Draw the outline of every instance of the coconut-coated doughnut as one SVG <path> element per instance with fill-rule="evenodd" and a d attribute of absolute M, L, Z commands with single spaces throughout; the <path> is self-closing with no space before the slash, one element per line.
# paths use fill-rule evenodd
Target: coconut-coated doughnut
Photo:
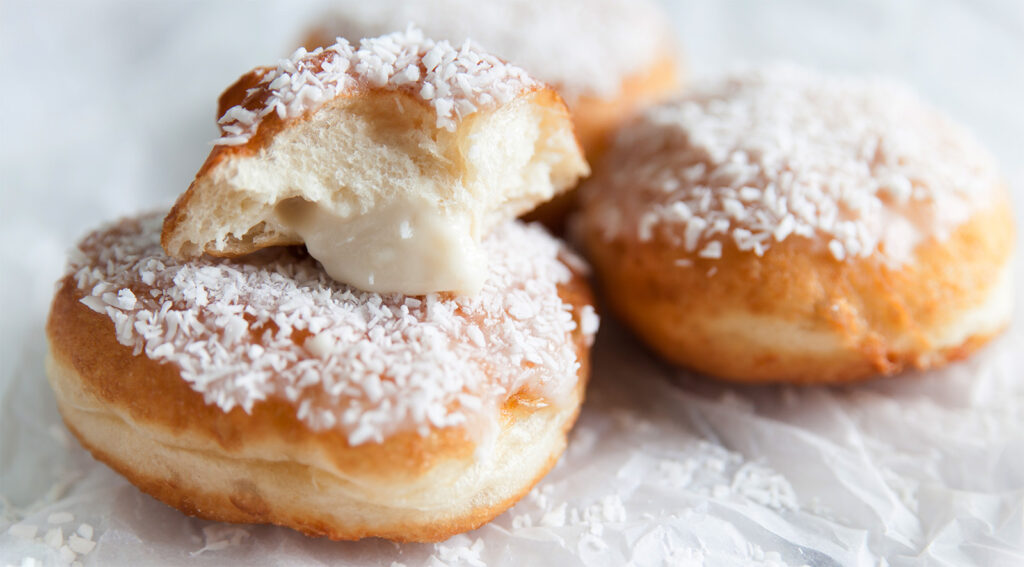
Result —
<path fill-rule="evenodd" d="M 403 28 L 412 21 L 428 35 L 460 45 L 468 38 L 554 87 L 567 102 L 581 143 L 591 164 L 597 163 L 607 144 L 609 133 L 638 109 L 675 91 L 680 81 L 680 56 L 664 12 L 657 3 L 645 0 L 444 0 L 427 2 L 339 0 L 331 3 L 327 12 L 318 20 L 305 41 L 307 47 L 330 45 L 338 37 L 367 37 Z M 574 194 L 560 195 L 528 217 L 552 226 L 560 226 L 566 213 L 576 205 Z"/>
<path fill-rule="evenodd" d="M 323 49 L 297 52 L 274 67 L 260 67 L 241 77 L 220 99 L 219 123 L 222 134 L 188 191 L 181 196 L 164 223 L 163 244 L 169 255 L 183 260 L 206 254 L 235 257 L 269 246 L 303 244 L 335 279 L 373 292 L 419 294 L 438 292 L 476 293 L 487 272 L 480 242 L 491 230 L 574 186 L 589 170 L 576 139 L 568 111 L 557 93 L 521 70 L 467 43 L 458 46 L 425 37 L 421 30 L 411 29 L 364 39 L 355 45 L 343 39 Z"/>
<path fill-rule="evenodd" d="M 270 248 L 240 259 L 205 258 L 182 261 L 167 256 L 160 247 L 161 216 L 150 215 L 116 222 L 87 236 L 73 254 L 67 276 L 59 283 L 47 326 L 49 342 L 48 374 L 66 424 L 87 449 L 142 490 L 188 514 L 221 521 L 277 524 L 336 539 L 380 537 L 403 541 L 436 541 L 478 526 L 505 510 L 530 489 L 558 459 L 580 406 L 587 377 L 587 354 L 598 323 L 579 261 L 541 229 L 510 221 L 484 240 L 491 261 L 487 283 L 476 297 L 379 295 L 336 283 L 299 247 Z"/>
<path fill-rule="evenodd" d="M 882 80 L 823 76 L 784 64 L 741 71 L 650 109 L 623 129 L 596 175 L 584 184 L 581 234 L 611 309 L 654 350 L 670 361 L 716 376 L 743 382 L 835 383 L 898 372 L 906 368 L 934 368 L 970 353 L 1005 328 L 1011 315 L 1013 226 L 1007 192 L 988 153 L 966 132 L 902 87 Z"/>

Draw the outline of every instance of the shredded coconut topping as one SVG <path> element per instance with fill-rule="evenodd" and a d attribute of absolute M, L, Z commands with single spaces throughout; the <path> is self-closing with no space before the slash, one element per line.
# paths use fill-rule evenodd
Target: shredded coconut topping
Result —
<path fill-rule="evenodd" d="M 569 253 L 541 229 L 508 222 L 483 242 L 491 264 L 483 292 L 471 297 L 380 295 L 334 283 L 314 260 L 295 248 L 268 249 L 240 260 L 205 258 L 183 263 L 166 256 L 160 246 L 161 215 L 149 215 L 105 228 L 86 237 L 72 258 L 70 269 L 85 304 L 114 322 L 118 341 L 153 360 L 177 364 L 189 386 L 226 412 L 238 406 L 249 412 L 257 402 L 274 397 L 294 404 L 299 419 L 315 430 L 337 428 L 345 432 L 351 445 L 382 440 L 393 433 L 412 430 L 425 435 L 433 428 L 491 423 L 508 397 L 520 393 L 558 403 L 572 393 L 580 364 L 572 338 L 580 319 L 587 339 L 597 330 L 594 312 L 577 313 L 559 297 L 557 286 L 570 280 L 573 272 L 559 259 Z"/>
<path fill-rule="evenodd" d="M 631 233 L 644 242 L 660 236 L 686 252 L 701 258 L 721 258 L 724 243 L 760 256 L 777 243 L 797 235 L 824 246 L 837 261 L 879 254 L 887 263 L 905 262 L 919 241 L 931 237 L 943 238 L 977 206 L 985 203 L 999 182 L 992 159 L 967 132 L 953 124 L 901 86 L 878 80 L 820 76 L 795 67 L 778 65 L 739 73 L 670 102 L 653 108 L 620 133 L 609 156 L 608 176 L 591 184 L 587 196 L 590 222 L 609 239 Z"/>
<path fill-rule="evenodd" d="M 429 103 L 437 114 L 437 127 L 453 131 L 459 120 L 479 110 L 507 103 L 521 93 L 541 85 L 524 71 L 480 50 L 475 44 L 467 40 L 458 49 L 447 41 L 436 42 L 426 38 L 421 30 L 411 26 L 405 31 L 362 40 L 357 49 L 340 37 L 334 45 L 309 52 L 301 47 L 289 58 L 279 62 L 275 69 L 258 69 L 259 83 L 248 91 L 242 103 L 227 110 L 219 120 L 222 136 L 216 143 L 224 145 L 246 144 L 256 132 L 262 120 L 273 113 L 282 119 L 298 117 L 315 110 L 336 97 L 359 88 L 372 88 L 404 91 Z"/>
<path fill-rule="evenodd" d="M 460 44 L 468 38 L 478 42 L 489 51 L 523 68 L 541 80 L 554 85 L 570 104 L 582 95 L 617 96 L 623 79 L 651 65 L 671 47 L 665 15 L 654 3 L 647 0 L 492 0 L 433 0 L 429 2 L 343 0 L 333 4 L 331 12 L 320 27 L 322 33 L 329 36 L 366 37 L 400 29 L 412 22 L 421 27 L 428 36 Z"/>

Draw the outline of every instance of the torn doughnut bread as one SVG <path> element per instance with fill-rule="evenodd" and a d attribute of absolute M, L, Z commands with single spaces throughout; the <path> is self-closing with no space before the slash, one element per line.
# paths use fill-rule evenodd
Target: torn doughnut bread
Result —
<path fill-rule="evenodd" d="M 589 170 L 574 135 L 568 111 L 557 93 L 519 69 L 483 52 L 468 42 L 458 46 L 426 39 L 419 29 L 365 39 L 356 47 L 345 41 L 308 53 L 301 49 L 274 68 L 256 68 L 224 93 L 220 102 L 222 135 L 188 191 L 177 202 L 163 226 L 163 246 L 170 256 L 184 260 L 205 254 L 234 257 L 267 247 L 303 243 L 334 279 L 369 291 L 421 294 L 441 291 L 473 294 L 482 287 L 487 268 L 480 241 L 495 228 L 576 184 Z"/>
<path fill-rule="evenodd" d="M 308 48 L 331 45 L 337 37 L 355 38 L 373 36 L 416 23 L 429 37 L 448 40 L 458 46 L 468 38 L 554 87 L 565 100 L 571 112 L 579 140 L 591 165 L 598 162 L 611 132 L 635 111 L 676 91 L 680 82 L 681 57 L 663 11 L 656 2 L 631 0 L 444 0 L 427 2 L 335 0 L 304 42 Z M 575 202 L 574 194 L 567 193 L 544 205 L 528 217 L 558 228 Z"/>
<path fill-rule="evenodd" d="M 48 372 L 64 421 L 85 447 L 144 491 L 190 515 L 230 522 L 273 523 L 336 539 L 381 537 L 402 541 L 437 541 L 484 524 L 523 496 L 558 459 L 580 407 L 587 375 L 587 353 L 598 325 L 587 284 L 578 272 L 580 262 L 541 229 L 510 221 L 497 228 L 481 243 L 491 262 L 481 292 L 469 298 L 434 293 L 416 297 L 363 291 L 335 282 L 299 247 L 270 248 L 240 259 L 206 257 L 184 261 L 167 257 L 160 245 L 161 217 L 151 215 L 121 221 L 87 236 L 73 256 L 67 276 L 59 284 L 47 326 L 50 349 Z"/>
<path fill-rule="evenodd" d="M 1011 260 L 1014 230 L 1007 193 L 990 156 L 970 135 L 903 88 L 883 81 L 822 76 L 787 65 L 744 71 L 650 109 L 620 132 L 603 165 L 583 187 L 582 234 L 611 309 L 664 358 L 708 374 L 742 382 L 836 383 L 898 372 L 904 369 L 936 367 L 971 353 L 1007 326 L 1012 310 Z"/>

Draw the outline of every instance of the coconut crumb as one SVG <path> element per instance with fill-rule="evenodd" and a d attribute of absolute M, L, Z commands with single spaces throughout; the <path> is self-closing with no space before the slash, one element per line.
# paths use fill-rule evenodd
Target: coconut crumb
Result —
<path fill-rule="evenodd" d="M 591 341 L 599 323 L 591 310 L 576 312 L 558 296 L 558 286 L 572 279 L 572 271 L 561 259 L 570 253 L 540 228 L 513 222 L 499 228 L 482 243 L 491 263 L 483 291 L 469 298 L 434 294 L 419 297 L 365 292 L 333 281 L 316 261 L 297 248 L 272 248 L 239 260 L 210 258 L 181 262 L 166 256 L 160 245 L 161 216 L 154 214 L 110 226 L 84 238 L 68 272 L 82 295 L 81 302 L 111 318 L 120 343 L 154 360 L 175 364 L 190 387 L 227 413 L 238 406 L 248 412 L 263 399 L 278 398 L 292 403 L 299 419 L 314 430 L 340 429 L 352 445 L 381 440 L 397 432 L 413 430 L 426 435 L 430 430 L 496 419 L 503 402 L 516 393 L 537 395 L 557 403 L 568 398 L 575 386 L 580 365 L 572 338 L 579 320 L 585 340 Z M 142 273 L 153 274 L 153 285 L 143 283 Z"/>
<path fill-rule="evenodd" d="M 8 529 L 8 533 L 14 537 L 23 540 L 33 540 L 38 532 L 38 526 L 31 524 L 14 524 Z"/>
<path fill-rule="evenodd" d="M 63 545 L 64 541 L 62 528 L 56 527 L 48 530 L 42 539 L 43 543 L 44 543 L 52 548 L 57 549 Z"/>
<path fill-rule="evenodd" d="M 68 523 L 74 521 L 74 515 L 65 511 L 60 512 L 55 512 L 49 515 L 47 519 L 47 523 L 53 525 Z"/>
<path fill-rule="evenodd" d="M 425 37 L 420 29 L 410 26 L 405 31 L 364 39 L 355 47 L 341 37 L 334 45 L 309 52 L 301 47 L 289 58 L 279 62 L 276 68 L 263 74 L 258 85 L 248 91 L 242 103 L 228 109 L 218 121 L 222 134 L 217 145 L 241 145 L 251 140 L 266 117 L 274 115 L 283 120 L 299 117 L 316 110 L 335 97 L 362 89 L 380 89 L 406 92 L 430 104 L 437 115 L 436 126 L 453 132 L 459 120 L 480 110 L 508 103 L 521 93 L 542 86 L 523 70 L 485 52 L 468 40 L 457 47 L 446 41 L 436 42 Z"/>
<path fill-rule="evenodd" d="M 84 555 L 90 553 L 95 548 L 96 543 L 88 539 L 72 534 L 74 535 L 69 536 L 68 543 L 69 549 L 80 555 Z"/>
<path fill-rule="evenodd" d="M 481 555 L 485 548 L 485 544 L 483 538 L 477 538 L 470 543 L 468 537 L 463 535 L 453 537 L 444 543 L 438 543 L 434 545 L 437 559 L 445 565 L 465 565 L 475 567 L 486 567 L 487 563 L 482 559 Z"/>

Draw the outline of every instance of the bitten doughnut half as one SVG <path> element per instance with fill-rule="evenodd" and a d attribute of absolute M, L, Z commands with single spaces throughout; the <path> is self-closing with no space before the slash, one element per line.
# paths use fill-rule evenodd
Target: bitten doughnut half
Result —
<path fill-rule="evenodd" d="M 680 56 L 667 23 L 669 19 L 656 3 L 646 0 L 444 0 L 428 2 L 337 0 L 305 40 L 308 48 L 333 44 L 336 37 L 368 37 L 399 29 L 414 21 L 429 36 L 461 45 L 467 38 L 480 43 L 483 48 L 519 66 L 556 89 L 568 104 L 580 141 L 591 164 L 597 163 L 607 144 L 610 132 L 639 109 L 676 91 L 680 80 Z M 546 204 L 529 217 L 559 228 L 567 211 L 575 206 L 575 194 L 568 193 Z"/>
<path fill-rule="evenodd" d="M 273 248 L 237 260 L 209 258 L 181 262 L 165 255 L 160 246 L 160 217 L 152 215 L 123 221 L 92 234 L 82 242 L 54 299 L 47 330 L 50 343 L 49 374 L 64 421 L 86 448 L 147 493 L 191 515 L 222 521 L 273 523 L 340 540 L 377 536 L 402 541 L 437 541 L 485 523 L 523 496 L 558 459 L 579 409 L 587 376 L 587 353 L 598 324 L 586 283 L 575 270 L 579 262 L 541 229 L 510 222 L 499 227 L 483 243 L 491 259 L 487 281 L 475 297 L 379 295 L 335 283 L 301 248 Z"/>
<path fill-rule="evenodd" d="M 483 52 L 468 42 L 457 47 L 425 38 L 420 30 L 412 29 L 362 41 L 356 48 L 345 41 L 308 53 L 301 49 L 274 68 L 256 68 L 226 91 L 219 102 L 222 135 L 188 191 L 182 195 L 165 221 L 162 244 L 170 256 L 184 260 L 206 254 L 233 257 L 269 246 L 303 244 L 335 279 L 370 291 L 416 294 L 445 291 L 473 294 L 481 288 L 487 265 L 479 243 L 491 230 L 575 185 L 589 170 L 575 138 L 569 114 L 558 94 L 519 69 Z"/>
<path fill-rule="evenodd" d="M 989 155 L 968 134 L 902 88 L 881 81 L 824 77 L 786 65 L 745 71 L 649 110 L 623 130 L 596 175 L 583 186 L 582 234 L 611 308 L 666 359 L 719 377 L 746 382 L 836 383 L 914 368 L 936 367 L 969 354 L 1003 329 L 1011 316 L 1013 224 L 1006 190 Z"/>

